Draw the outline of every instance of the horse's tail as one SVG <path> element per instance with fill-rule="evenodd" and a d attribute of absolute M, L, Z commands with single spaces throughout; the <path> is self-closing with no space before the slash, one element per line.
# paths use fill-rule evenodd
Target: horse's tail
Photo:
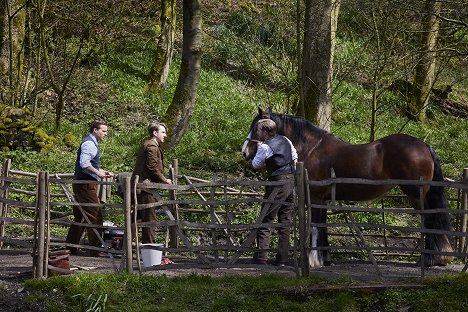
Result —
<path fill-rule="evenodd" d="M 429 191 L 426 195 L 425 205 L 425 209 L 448 209 L 448 203 L 443 186 L 439 186 L 431 185 Z M 447 211 L 431 214 L 426 214 L 424 220 L 424 226 L 428 229 L 436 229 L 448 231 L 452 230 L 450 219 L 450 215 Z M 443 252 L 452 252 L 453 250 L 447 235 L 445 234 L 438 234 L 428 233 L 426 236 L 426 249 L 433 250 L 437 250 Z M 436 265 L 445 265 L 454 257 L 445 255 L 425 254 L 425 262 L 427 266 Z M 437 181 L 441 182 L 444 180 L 442 171 L 440 161 L 435 152 L 430 146 L 428 146 L 434 163 L 434 172 L 432 181 Z"/>
<path fill-rule="evenodd" d="M 431 209 L 435 209 L 439 208 L 446 209 L 448 205 L 447 199 L 443 187 L 441 186 L 431 186 L 429 191 L 427 194 L 427 200 L 428 206 L 427 208 Z M 428 146 L 434 163 L 434 169 L 432 181 L 444 182 L 444 179 L 442 171 L 440 161 L 432 147 Z M 449 230 L 449 227 L 445 228 Z M 446 225 L 449 226 L 449 223 Z"/>

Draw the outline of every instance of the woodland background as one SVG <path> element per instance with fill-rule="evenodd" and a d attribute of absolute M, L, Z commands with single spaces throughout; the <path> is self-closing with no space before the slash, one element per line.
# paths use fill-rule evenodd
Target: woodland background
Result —
<path fill-rule="evenodd" d="M 180 159 L 181 167 L 190 170 L 217 171 L 236 175 L 252 174 L 241 160 L 239 151 L 258 106 L 269 107 L 278 112 L 300 115 L 331 131 L 350 143 L 364 143 L 391 133 L 404 132 L 417 136 L 434 147 L 442 161 L 447 176 L 456 178 L 468 163 L 467 90 L 467 7 L 465 1 L 368 1 L 364 0 L 320 1 L 179 1 L 120 0 L 88 1 L 3 0 L 0 6 L 1 35 L 0 90 L 0 144 L 3 157 L 13 158 L 14 164 L 33 171 L 69 172 L 73 166 L 73 155 L 93 118 L 105 119 L 110 125 L 108 140 L 103 146 L 103 166 L 117 172 L 131 170 L 138 145 L 145 136 L 147 121 L 158 119 L 170 124 L 167 157 Z"/>

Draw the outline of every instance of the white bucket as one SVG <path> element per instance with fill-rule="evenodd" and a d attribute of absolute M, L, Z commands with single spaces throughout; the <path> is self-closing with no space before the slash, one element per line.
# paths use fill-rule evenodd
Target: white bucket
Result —
<path fill-rule="evenodd" d="M 153 249 L 150 248 L 155 247 L 163 247 L 163 244 L 141 244 L 141 254 L 143 262 L 143 264 L 145 268 L 161 264 L 162 255 L 162 251 Z"/>

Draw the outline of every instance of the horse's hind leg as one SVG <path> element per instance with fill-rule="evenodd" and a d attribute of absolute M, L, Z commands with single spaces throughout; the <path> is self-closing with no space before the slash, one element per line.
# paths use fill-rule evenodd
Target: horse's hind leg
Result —
<path fill-rule="evenodd" d="M 436 252 L 436 253 L 428 253 L 424 254 L 424 262 L 425 266 L 429 266 L 446 265 L 454 257 L 438 254 L 437 252 L 453 252 L 448 236 L 445 234 L 425 233 L 425 249 Z M 432 229 L 450 231 L 451 229 L 449 212 L 440 212 L 438 213 L 434 213 L 424 214 L 423 221 L 423 225 L 425 229 Z M 423 203 L 424 205 L 424 210 L 437 209 L 447 209 L 447 202 L 442 187 L 436 187 L 432 186 L 424 197 Z M 415 209 L 421 209 L 421 202 L 419 194 L 419 187 L 408 186 L 406 187 L 402 187 L 403 192 L 407 195 L 410 202 Z"/>
<path fill-rule="evenodd" d="M 437 186 L 431 186 L 431 187 L 425 198 L 425 209 L 448 209 L 448 204 L 443 187 Z M 446 211 L 432 214 L 427 214 L 424 219 L 425 228 L 432 229 L 437 229 L 447 231 L 453 231 L 450 219 L 450 214 Z M 426 234 L 426 248 L 432 250 L 443 252 L 453 252 L 448 235 L 446 234 Z M 425 258 L 425 265 L 445 265 L 453 259 L 453 256 L 443 255 L 436 254 Z M 430 261 L 426 261 L 428 257 Z"/>

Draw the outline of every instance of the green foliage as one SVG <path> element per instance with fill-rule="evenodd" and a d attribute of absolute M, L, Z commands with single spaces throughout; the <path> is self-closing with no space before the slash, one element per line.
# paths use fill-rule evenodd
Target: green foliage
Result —
<path fill-rule="evenodd" d="M 240 157 L 240 148 L 258 106 L 271 107 L 278 112 L 290 112 L 295 100 L 296 70 L 295 7 L 287 3 L 275 3 L 275 6 L 254 4 L 246 1 L 224 14 L 220 23 L 206 23 L 204 30 L 211 35 L 204 38 L 204 52 L 202 56 L 202 69 L 195 109 L 187 132 L 175 150 L 166 150 L 166 159 L 178 158 L 182 171 L 206 173 L 219 172 L 237 176 L 252 174 Z M 170 72 L 166 89 L 157 94 L 145 93 L 146 78 L 152 63 L 154 44 L 146 38 L 153 33 L 145 31 L 156 27 L 145 20 L 149 10 L 135 8 L 132 1 L 124 1 L 121 5 L 125 12 L 106 11 L 102 5 L 95 4 L 104 21 L 116 14 L 137 14 L 130 23 L 139 31 L 138 36 L 129 36 L 130 29 L 119 29 L 120 22 L 113 26 L 102 24 L 101 32 L 91 33 L 101 40 L 99 62 L 77 68 L 72 80 L 61 128 L 55 131 L 50 120 L 44 119 L 44 130 L 55 138 L 52 144 L 44 141 L 44 147 L 54 147 L 50 153 L 27 154 L 22 157 L 4 147 L 1 156 L 14 158 L 14 168 L 27 167 L 32 171 L 44 169 L 56 172 L 70 172 L 73 168 L 75 150 L 87 132 L 88 123 L 95 118 L 105 119 L 109 124 L 109 135 L 102 144 L 102 166 L 114 172 L 132 171 L 137 147 L 146 136 L 146 126 L 151 119 L 160 119 L 172 100 L 180 67 L 176 52 Z M 371 59 L 366 53 L 367 34 L 363 32 L 366 16 L 356 13 L 363 8 L 350 4 L 342 9 L 335 59 L 337 78 L 334 82 L 332 132 L 350 143 L 365 143 L 369 140 L 371 96 L 368 73 L 361 68 L 369 66 Z M 376 138 L 395 132 L 404 132 L 417 136 L 433 146 L 440 158 L 446 177 L 459 178 L 461 170 L 468 162 L 468 156 L 464 152 L 468 147 L 466 120 L 446 115 L 435 106 L 429 106 L 430 120 L 425 124 L 413 123 L 402 115 L 406 104 L 403 99 L 393 92 L 385 91 L 380 98 L 377 120 Z M 440 77 L 453 87 L 452 97 L 463 100 L 466 90 L 462 87 L 466 72 L 452 59 L 448 63 L 451 72 L 442 71 Z M 84 20 L 89 17 L 82 7 L 66 9 L 75 14 L 77 10 Z M 67 25 L 60 34 L 66 39 L 74 25 Z M 39 131 L 32 136 L 38 140 L 45 140 L 45 132 Z M 77 44 L 76 38 L 71 36 L 70 45 Z M 51 13 L 59 12 L 57 3 Z"/>
<path fill-rule="evenodd" d="M 468 148 L 468 129 L 466 120 L 441 113 L 437 108 L 433 107 L 433 115 L 427 122 L 423 124 L 409 120 L 401 114 L 401 100 L 394 94 L 386 91 L 381 98 L 381 107 L 378 113 L 377 120 L 376 139 L 380 138 L 393 133 L 406 133 L 421 139 L 433 147 L 441 161 L 444 176 L 459 179 L 463 169 L 468 162 L 468 157 L 465 152 Z M 369 142 L 370 124 L 370 110 L 371 100 L 369 92 L 364 88 L 355 84 L 342 82 L 335 88 L 332 132 L 347 142 L 354 144 L 359 144 Z"/>
<path fill-rule="evenodd" d="M 49 171 L 49 173 L 69 173 L 73 172 L 75 159 L 72 153 L 66 151 L 44 152 L 40 152 L 20 150 L 5 152 L 1 154 L 1 158 L 8 158 L 12 160 L 12 165 L 15 170 L 20 170 L 30 172 L 45 171 Z"/>
<path fill-rule="evenodd" d="M 260 9 L 249 3 L 241 3 L 242 10 L 230 12 L 223 23 L 208 26 L 207 30 L 212 36 L 208 37 L 205 45 L 207 50 L 203 57 L 205 68 L 222 69 L 230 76 L 261 88 L 277 90 L 290 94 L 296 87 L 296 72 L 295 67 L 297 62 L 294 20 L 290 18 L 294 13 L 294 7 L 287 3 L 277 3 L 277 9 L 272 9 L 265 5 Z"/>
<path fill-rule="evenodd" d="M 240 152 L 243 142 L 247 136 L 249 127 L 254 115 L 252 108 L 256 104 L 255 94 L 251 93 L 249 89 L 231 79 L 214 72 L 202 71 L 200 87 L 198 91 L 197 106 L 192 118 L 189 130 L 175 150 L 174 153 L 183 168 L 207 170 L 221 172 L 238 172 L 242 165 Z"/>

